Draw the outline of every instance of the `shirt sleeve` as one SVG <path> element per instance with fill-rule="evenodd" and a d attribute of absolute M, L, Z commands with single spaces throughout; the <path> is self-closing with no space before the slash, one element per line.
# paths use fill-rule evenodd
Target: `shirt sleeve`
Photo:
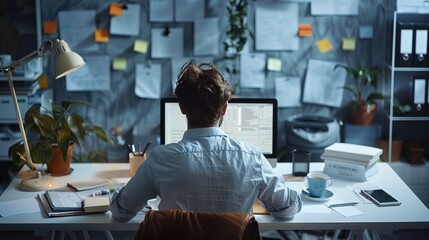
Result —
<path fill-rule="evenodd" d="M 112 213 L 112 217 L 116 220 L 123 222 L 127 222 L 137 215 L 136 214 L 146 206 L 148 200 L 156 198 L 156 193 L 154 189 L 153 180 L 153 175 L 151 170 L 150 172 L 150 159 L 148 158 L 139 168 L 135 176 L 131 178 L 127 184 L 118 192 L 114 193 L 111 200 L 110 209 Z"/>
<path fill-rule="evenodd" d="M 297 192 L 287 187 L 283 176 L 276 174 L 267 160 L 263 156 L 262 163 L 262 182 L 259 188 L 258 198 L 261 202 L 264 207 L 270 212 L 273 217 L 280 218 L 293 218 L 297 213 L 301 211 L 302 206 L 302 202 L 301 197 Z"/>

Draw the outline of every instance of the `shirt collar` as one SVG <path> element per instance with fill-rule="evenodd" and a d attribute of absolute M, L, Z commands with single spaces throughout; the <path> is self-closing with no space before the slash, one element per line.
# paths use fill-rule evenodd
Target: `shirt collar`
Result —
<path fill-rule="evenodd" d="M 223 131 L 223 130 L 217 127 L 208 127 L 206 128 L 196 128 L 186 130 L 183 137 L 185 139 L 193 138 L 202 137 L 220 136 L 226 136 L 226 135 Z"/>

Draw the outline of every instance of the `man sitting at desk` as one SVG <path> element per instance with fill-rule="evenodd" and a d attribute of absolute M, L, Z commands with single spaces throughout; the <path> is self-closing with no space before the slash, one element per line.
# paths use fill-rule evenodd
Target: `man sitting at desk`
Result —
<path fill-rule="evenodd" d="M 192 211 L 227 212 L 251 212 L 254 201 L 257 197 L 262 204 L 274 217 L 285 218 L 291 218 L 301 210 L 302 203 L 300 195 L 295 191 L 288 188 L 282 176 L 274 173 L 272 167 L 259 149 L 252 145 L 237 141 L 227 137 L 219 127 L 227 110 L 227 106 L 232 93 L 232 88 L 214 65 L 208 64 L 197 65 L 191 61 L 183 66 L 177 80 L 175 92 L 182 112 L 187 118 L 187 129 L 181 141 L 153 148 L 145 162 L 141 165 L 136 174 L 120 192 L 113 195 L 111 205 L 113 218 L 125 222 L 130 220 L 146 205 L 148 200 L 160 195 L 159 209 L 178 209 Z"/>

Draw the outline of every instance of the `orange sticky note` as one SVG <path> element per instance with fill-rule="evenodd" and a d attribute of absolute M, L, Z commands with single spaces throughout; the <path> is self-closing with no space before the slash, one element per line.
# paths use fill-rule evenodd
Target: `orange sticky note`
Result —
<path fill-rule="evenodd" d="M 109 10 L 109 14 L 112 15 L 118 16 L 122 15 L 123 11 L 123 5 L 119 3 L 112 3 L 110 6 Z"/>
<path fill-rule="evenodd" d="M 332 50 L 333 47 L 331 43 L 328 38 L 325 38 L 320 40 L 316 43 L 321 53 L 324 53 L 329 51 Z"/>
<path fill-rule="evenodd" d="M 305 37 L 312 36 L 312 28 L 311 24 L 306 24 L 302 23 L 304 24 L 299 24 L 299 30 L 298 35 L 301 37 Z"/>
<path fill-rule="evenodd" d="M 44 33 L 47 34 L 53 34 L 57 33 L 57 22 L 55 21 L 50 21 L 48 20 L 44 22 Z"/>
<path fill-rule="evenodd" d="M 98 42 L 108 42 L 109 40 L 109 36 L 108 29 L 96 29 L 95 32 L 95 41 Z"/>

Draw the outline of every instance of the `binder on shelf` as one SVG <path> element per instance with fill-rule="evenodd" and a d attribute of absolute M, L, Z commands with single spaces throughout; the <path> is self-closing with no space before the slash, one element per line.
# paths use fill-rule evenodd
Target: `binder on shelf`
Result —
<path fill-rule="evenodd" d="M 414 77 L 414 79 L 412 85 L 412 96 L 411 94 L 412 100 L 412 104 L 411 115 L 416 116 L 423 116 L 426 114 L 427 102 L 426 104 L 427 94 L 427 78 L 425 77 Z"/>
<path fill-rule="evenodd" d="M 413 39 L 414 33 L 414 24 L 410 22 L 397 22 L 396 44 L 395 61 L 395 65 L 399 67 L 412 67 L 413 65 L 414 54 L 413 49 L 414 49 L 413 45 L 414 43 Z"/>
<path fill-rule="evenodd" d="M 429 24 L 424 24 L 420 23 L 422 24 L 415 24 L 414 29 L 414 55 L 413 66 L 416 67 L 427 67 L 429 66 L 428 53 L 428 44 L 429 28 Z"/>

